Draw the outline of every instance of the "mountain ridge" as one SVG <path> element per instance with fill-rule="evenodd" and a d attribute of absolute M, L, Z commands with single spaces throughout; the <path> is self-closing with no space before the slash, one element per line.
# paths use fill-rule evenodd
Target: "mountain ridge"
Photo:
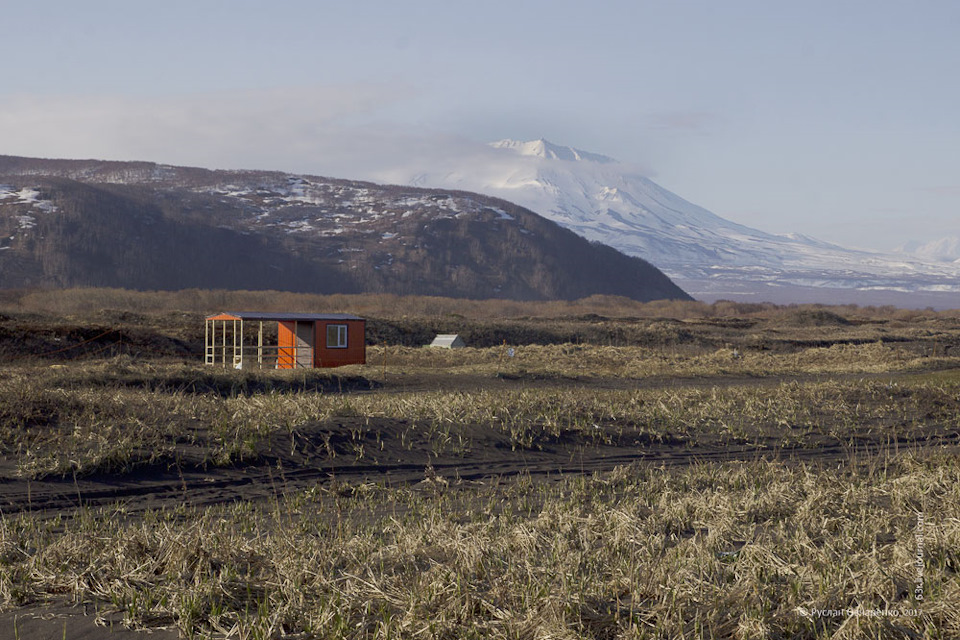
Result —
<path fill-rule="evenodd" d="M 383 292 L 477 298 L 574 299 L 597 294 L 620 295 L 640 300 L 690 297 L 647 262 L 587 240 L 523 208 L 499 199 L 447 189 L 422 189 L 270 171 L 220 171 L 143 162 L 39 159 L 0 156 L 0 287 L 45 286 L 114 286 L 140 289 L 215 288 L 257 288 L 323 293 Z"/>

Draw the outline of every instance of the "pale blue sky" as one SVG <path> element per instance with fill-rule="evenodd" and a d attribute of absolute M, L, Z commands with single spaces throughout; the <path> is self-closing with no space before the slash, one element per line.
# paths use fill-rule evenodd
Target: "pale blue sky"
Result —
<path fill-rule="evenodd" d="M 908 240 L 927 241 L 960 232 L 960 3 L 944 1 L 640 1 L 626 2 L 282 1 L 12 1 L 0 11 L 4 26 L 0 52 L 6 63 L 0 90 L 0 153 L 32 156 L 137 159 L 225 168 L 278 169 L 364 179 L 386 164 L 434 156 L 449 145 L 540 137 L 641 165 L 664 187 L 729 219 L 773 232 L 799 232 L 847 245 L 890 249 Z"/>

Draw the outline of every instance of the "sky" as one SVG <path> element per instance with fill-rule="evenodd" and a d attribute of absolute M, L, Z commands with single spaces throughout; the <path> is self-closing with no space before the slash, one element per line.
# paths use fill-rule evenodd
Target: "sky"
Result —
<path fill-rule="evenodd" d="M 40 157 L 140 160 L 214 168 L 273 169 L 342 178 L 373 179 L 391 166 L 433 162 L 460 149 L 502 139 L 545 139 L 632 163 L 665 188 L 730 220 L 775 233 L 797 232 L 847 246 L 883 250 L 960 235 L 960 20 L 959 2 L 919 0 L 776 0 L 488 1 L 203 0 L 148 2 L 93 0 L 10 0 L 0 12 L 5 27 L 0 49 L 5 68 L 0 86 L 0 154 Z"/>

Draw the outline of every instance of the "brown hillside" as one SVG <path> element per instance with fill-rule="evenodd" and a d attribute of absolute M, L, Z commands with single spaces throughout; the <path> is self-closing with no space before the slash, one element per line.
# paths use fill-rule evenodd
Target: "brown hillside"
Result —
<path fill-rule="evenodd" d="M 97 286 L 166 290 L 187 288 L 268 289 L 317 293 L 383 293 L 528 300 L 575 299 L 598 294 L 625 296 L 637 300 L 690 298 L 650 263 L 590 242 L 529 211 L 500 200 L 475 194 L 389 186 L 271 172 L 224 172 L 140 163 L 40 160 L 0 156 L 0 288 Z"/>

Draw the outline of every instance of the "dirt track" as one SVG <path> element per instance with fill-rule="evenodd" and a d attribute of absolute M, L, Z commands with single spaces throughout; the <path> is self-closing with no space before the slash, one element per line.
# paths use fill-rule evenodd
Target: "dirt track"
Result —
<path fill-rule="evenodd" d="M 284 435 L 264 444 L 246 463 L 231 467 L 203 468 L 204 452 L 178 445 L 177 458 L 122 474 L 28 480 L 18 474 L 15 448 L 8 449 L 6 460 L 0 454 L 0 507 L 4 516 L 23 512 L 60 513 L 84 505 L 102 507 L 113 505 L 133 511 L 183 504 L 207 505 L 231 501 L 262 499 L 336 479 L 351 482 L 416 483 L 433 473 L 453 481 L 528 474 L 544 478 L 561 473 L 588 473 L 637 462 L 659 465 L 682 465 L 705 461 L 729 461 L 771 458 L 828 462 L 885 448 L 958 447 L 958 434 L 921 418 L 916 426 L 898 430 L 908 438 L 889 443 L 882 427 L 846 435 L 844 441 L 815 435 L 793 448 L 781 449 L 783 439 L 761 434 L 748 442 L 707 438 L 652 440 L 622 432 L 618 425 L 602 425 L 596 438 L 585 440 L 582 434 L 538 443 L 533 447 L 516 451 L 502 435 L 480 425 L 464 425 L 471 443 L 464 455 L 435 457 L 428 441 L 403 447 L 394 440 L 402 422 L 374 418 L 361 429 L 344 418 L 338 423 L 301 425 L 294 436 Z M 959 346 L 954 320 L 947 318 L 910 319 L 910 323 L 881 318 L 855 323 L 824 311 L 801 312 L 764 319 L 706 318 L 694 322 L 641 320 L 625 321 L 595 316 L 518 320 L 495 325 L 497 342 L 509 336 L 511 343 L 526 344 L 532 339 L 560 339 L 550 331 L 574 332 L 566 336 L 589 337 L 599 344 L 629 341 L 681 352 L 715 351 L 721 344 L 796 354 L 809 347 L 882 341 L 896 344 L 898 358 L 949 352 Z M 289 380 L 269 380 L 271 391 L 291 392 L 314 391 L 375 394 L 512 389 L 653 389 L 744 386 L 771 387 L 790 382 L 893 380 L 904 373 L 770 376 L 726 375 L 710 378 L 663 376 L 643 378 L 609 377 L 493 376 L 473 374 L 450 374 L 421 367 L 412 375 L 371 366 L 364 376 L 340 377 L 326 389 L 299 388 Z M 7 316 L 0 340 L 0 351 L 13 360 L 63 349 L 63 344 L 99 339 L 109 328 L 98 316 L 93 324 L 51 316 L 38 331 L 38 317 Z M 126 340 L 145 353 L 161 353 L 182 358 L 185 346 L 201 340 L 195 320 L 179 312 L 165 317 L 124 315 Z M 233 387 L 219 387 L 211 371 L 192 379 L 179 379 L 176 372 L 161 382 L 145 377 L 139 383 L 146 388 L 162 383 L 178 393 L 235 394 Z M 403 320 L 390 335 L 391 344 L 406 344 L 399 336 L 434 332 L 434 322 Z M 381 434 L 377 442 L 363 441 L 364 455 L 357 455 L 345 440 L 359 430 Z M 932 359 L 930 367 L 955 365 Z"/>
<path fill-rule="evenodd" d="M 243 500 L 261 500 L 335 481 L 352 483 L 373 482 L 389 485 L 413 484 L 435 476 L 451 482 L 515 477 L 524 473 L 543 480 L 560 474 L 591 473 L 634 463 L 669 466 L 764 459 L 828 463 L 871 454 L 935 447 L 960 450 L 960 433 L 940 431 L 935 425 L 925 426 L 894 442 L 873 431 L 856 434 L 844 442 L 822 435 L 795 447 L 783 448 L 774 434 L 748 443 L 713 437 L 651 439 L 649 435 L 624 430 L 620 425 L 598 425 L 598 435 L 590 440 L 573 433 L 540 441 L 530 448 L 514 448 L 505 434 L 481 425 L 466 425 L 471 447 L 460 455 L 434 453 L 427 439 L 402 442 L 398 434 L 406 429 L 406 421 L 384 418 L 338 418 L 330 422 L 302 424 L 294 433 L 278 434 L 260 444 L 255 458 L 231 467 L 205 467 L 189 461 L 202 459 L 202 452 L 183 449 L 177 461 L 139 468 L 127 474 L 28 480 L 16 475 L 16 460 L 0 460 L 0 508 L 5 516 L 26 512 L 46 514 L 70 513 L 79 506 L 115 508 L 128 513 L 180 505 L 204 506 Z M 764 385 L 782 383 L 783 379 L 749 379 L 645 381 L 642 386 Z M 458 388 L 511 387 L 519 382 L 482 379 L 456 382 Z M 418 388 L 438 381 L 413 379 L 390 382 L 376 392 Z M 524 385 L 564 387 L 585 384 L 581 381 L 527 380 Z M 597 388 L 623 388 L 624 380 L 591 381 Z"/>
<path fill-rule="evenodd" d="M 889 445 L 864 441 L 852 447 L 837 444 L 814 448 L 776 449 L 739 445 L 720 448 L 697 447 L 682 449 L 670 445 L 630 448 L 605 446 L 546 452 L 517 452 L 513 455 L 448 463 L 407 462 L 375 464 L 333 464 L 287 469 L 270 465 L 201 470 L 142 469 L 126 476 L 60 480 L 28 481 L 6 477 L 0 480 L 3 514 L 7 516 L 22 512 L 64 512 L 81 506 L 93 507 L 112 506 L 124 512 L 181 505 L 203 506 L 239 500 L 263 500 L 332 480 L 348 482 L 374 481 L 392 485 L 417 482 L 434 475 L 451 481 L 514 476 L 522 474 L 544 477 L 553 475 L 605 471 L 623 465 L 640 462 L 668 466 L 710 462 L 745 461 L 763 459 L 822 462 L 844 460 L 853 456 L 875 454 Z M 954 434 L 950 438 L 936 440 L 936 446 L 960 450 L 960 439 Z M 904 449 L 928 447 L 930 442 L 904 441 L 897 444 Z"/>

